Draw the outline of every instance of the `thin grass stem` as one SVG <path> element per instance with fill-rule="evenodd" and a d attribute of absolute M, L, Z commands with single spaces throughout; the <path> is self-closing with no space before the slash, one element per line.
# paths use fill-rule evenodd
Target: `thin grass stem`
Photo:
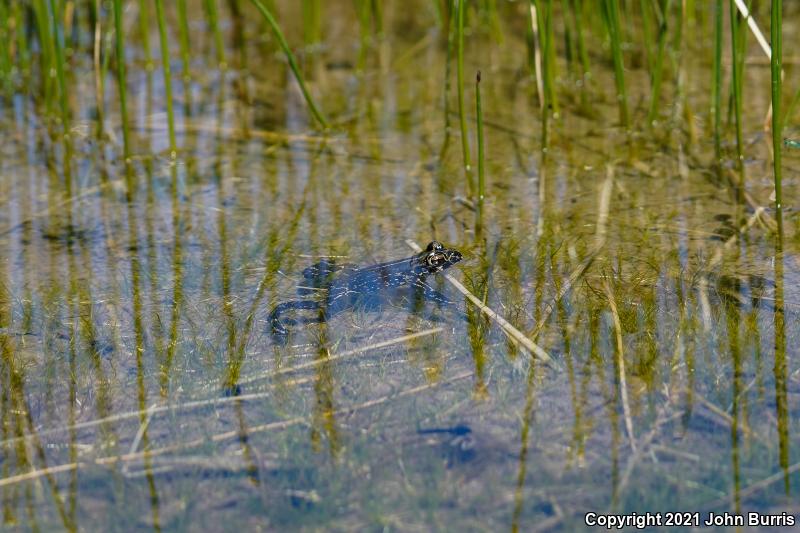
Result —
<path fill-rule="evenodd" d="M 466 113 L 464 99 L 464 82 L 463 78 L 464 74 L 464 21 L 466 0 L 457 0 L 458 4 L 456 29 L 457 39 L 457 90 L 461 137 L 462 151 L 464 169 L 470 195 L 474 193 L 474 187 L 472 181 L 472 175 Z"/>
<path fill-rule="evenodd" d="M 189 34 L 186 0 L 177 0 L 176 5 L 177 5 L 178 17 L 179 43 L 181 58 L 183 66 L 183 77 L 188 79 L 190 71 Z"/>
<path fill-rule="evenodd" d="M 139 0 L 139 30 L 142 43 L 142 47 L 145 65 L 145 70 L 150 71 L 152 70 L 154 66 L 149 38 L 151 26 L 148 3 L 146 0 Z"/>
<path fill-rule="evenodd" d="M 484 153 L 484 142 L 483 127 L 481 93 L 480 87 L 481 81 L 481 72 L 478 70 L 476 78 L 476 106 L 477 128 L 478 158 L 478 196 L 477 200 L 478 212 L 478 219 L 482 220 L 483 205 L 485 194 L 485 176 Z"/>
<path fill-rule="evenodd" d="M 782 85 L 781 73 L 782 69 L 782 0 L 772 0 L 771 13 L 771 84 L 772 108 L 773 158 L 776 214 L 779 232 L 782 232 L 782 173 L 781 169 L 782 133 L 782 122 L 781 107 Z"/>
<path fill-rule="evenodd" d="M 6 92 L 10 92 L 12 70 L 11 66 L 13 61 L 11 57 L 12 52 L 11 47 L 12 40 L 11 37 L 11 22 L 9 19 L 9 13 L 8 8 L 3 1 L 0 1 L 0 75 L 2 78 L 2 83 L 3 87 Z"/>
<path fill-rule="evenodd" d="M 285 38 L 276 21 L 270 12 L 260 0 L 251 0 L 256 7 L 265 19 L 273 32 L 288 61 L 290 67 L 299 85 L 303 95 L 310 109 L 312 114 L 324 129 L 328 129 L 329 125 L 323 114 L 316 105 L 307 88 L 300 70 Z"/>
<path fill-rule="evenodd" d="M 55 52 L 55 62 L 59 93 L 59 102 L 61 110 L 61 114 L 62 126 L 66 132 L 69 126 L 69 110 L 67 96 L 65 76 L 65 67 L 63 31 L 63 18 L 55 0 L 50 0 L 51 35 L 53 36 L 53 44 Z"/>
<path fill-rule="evenodd" d="M 653 8 L 655 12 L 655 17 L 658 29 L 657 43 L 657 47 L 654 58 L 654 63 L 651 68 L 651 88 L 650 107 L 648 113 L 647 125 L 652 125 L 657 118 L 657 114 L 660 107 L 660 98 L 663 74 L 663 62 L 667 39 L 668 30 L 666 14 L 670 12 L 671 0 L 667 0 L 665 3 L 661 4 L 656 0 L 652 0 Z"/>
<path fill-rule="evenodd" d="M 171 74 L 168 39 L 163 4 L 163 0 L 155 0 L 159 31 L 162 65 L 164 80 L 169 133 L 169 142 L 171 157 L 175 157 L 177 151 L 174 120 L 173 102 L 171 78 Z"/>
<path fill-rule="evenodd" d="M 214 38 L 218 64 L 223 70 L 227 66 L 225 53 L 224 42 L 219 24 L 218 8 L 217 10 L 216 0 L 205 0 L 205 5 L 209 21 L 209 25 Z"/>
<path fill-rule="evenodd" d="M 733 109 L 735 122 L 736 142 L 736 166 L 739 171 L 740 185 L 743 185 L 743 153 L 742 118 L 742 72 L 743 62 L 740 56 L 742 55 L 742 40 L 740 36 L 741 31 L 738 11 L 733 0 L 729 0 L 731 36 L 732 70 L 732 83 Z"/>
<path fill-rule="evenodd" d="M 714 11 L 714 46 L 713 67 L 712 90 L 712 110 L 713 118 L 715 159 L 718 165 L 721 161 L 721 104 L 722 82 L 721 68 L 722 56 L 723 10 L 722 0 L 715 0 Z"/>
<path fill-rule="evenodd" d="M 123 154 L 127 164 L 131 154 L 130 145 L 130 137 L 126 102 L 127 102 L 124 36 L 122 22 L 123 10 L 121 0 L 114 0 L 113 6 L 115 29 L 115 33 L 117 64 L 117 77 L 119 97 L 119 102 L 123 133 Z"/>
<path fill-rule="evenodd" d="M 97 121 L 96 134 L 98 138 L 102 138 L 104 134 L 105 111 L 104 102 L 104 81 L 105 79 L 101 57 L 102 45 L 101 0 L 94 0 L 93 3 L 95 15 L 94 19 L 93 54 L 94 79 L 95 83 L 95 97 L 97 109 Z"/>
<path fill-rule="evenodd" d="M 627 95 L 624 74 L 624 66 L 622 52 L 622 38 L 620 30 L 619 13 L 619 4 L 618 0 L 603 0 L 603 14 L 610 40 L 615 74 L 616 93 L 619 109 L 619 117 L 622 126 L 627 129 L 629 126 L 629 116 L 627 102 Z"/>
<path fill-rule="evenodd" d="M 554 115 L 558 117 L 559 111 L 559 105 L 555 85 L 556 69 L 555 41 L 553 19 L 553 4 L 552 0 L 544 0 L 542 12 L 543 23 L 542 34 L 545 77 L 545 91 L 547 95 L 547 101 L 546 109 L 549 107 Z"/>

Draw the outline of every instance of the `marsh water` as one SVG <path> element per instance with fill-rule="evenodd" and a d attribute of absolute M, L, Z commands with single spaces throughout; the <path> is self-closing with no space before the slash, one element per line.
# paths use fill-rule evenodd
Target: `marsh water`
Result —
<path fill-rule="evenodd" d="M 474 74 L 480 68 L 487 190 L 480 216 L 465 175 L 456 102 L 455 61 L 447 66 L 447 43 L 433 2 L 383 3 L 381 34 L 362 29 L 352 2 L 326 4 L 320 22 L 294 2 L 276 2 L 276 13 L 315 98 L 333 126 L 319 130 L 275 41 L 250 4 L 219 3 L 224 62 L 202 9 L 190 10 L 191 62 L 186 73 L 171 29 L 177 155 L 171 155 L 156 25 L 141 33 L 139 3 L 128 2 L 125 17 L 130 158 L 125 161 L 118 94 L 112 67 L 104 81 L 104 134 L 99 139 L 91 35 L 78 2 L 68 55 L 71 121 L 65 134 L 36 90 L 6 92 L 0 107 L 0 254 L 1 504 L 4 530 L 200 530 L 577 531 L 586 528 L 584 514 L 665 512 L 799 514 L 800 236 L 796 203 L 800 150 L 785 149 L 783 237 L 775 235 L 770 134 L 763 127 L 770 103 L 768 63 L 750 36 L 745 71 L 743 187 L 739 187 L 731 114 L 724 115 L 723 161 L 715 163 L 710 115 L 711 13 L 698 8 L 666 55 L 663 93 L 655 124 L 645 124 L 651 88 L 636 24 L 627 24 L 626 72 L 633 127 L 620 126 L 609 50 L 602 24 L 587 17 L 591 76 L 581 75 L 563 49 L 563 27 L 556 21 L 558 114 L 550 110 L 545 144 L 537 89 L 526 51 L 527 7 L 521 2 L 489 2 L 469 8 L 465 43 L 465 99 L 472 164 L 477 164 Z M 439 274 L 430 280 L 455 306 L 386 302 L 379 311 L 355 308 L 320 324 L 297 324 L 286 344 L 273 342 L 267 317 L 274 305 L 297 298 L 303 269 L 327 257 L 362 266 L 409 256 L 435 238 L 462 253 L 465 259 L 446 272 L 545 351 L 552 361 L 531 354 Z M 786 6 L 784 35 L 792 35 L 800 12 Z M 785 85 L 797 87 L 797 72 L 787 59 Z M 790 116 L 785 134 L 799 136 Z M 755 13 L 768 28 L 768 11 Z M 445 72 L 452 77 L 446 104 Z"/>

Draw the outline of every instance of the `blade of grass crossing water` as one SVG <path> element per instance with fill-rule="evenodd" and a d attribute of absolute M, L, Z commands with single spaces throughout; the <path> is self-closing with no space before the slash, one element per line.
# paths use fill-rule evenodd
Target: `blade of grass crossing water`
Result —
<path fill-rule="evenodd" d="M 782 0 L 772 0 L 771 13 L 771 34 L 772 46 L 771 63 L 772 125 L 774 160 L 775 204 L 779 232 L 782 232 L 782 189 L 781 156 L 782 142 L 781 144 L 782 130 L 781 102 L 782 86 L 781 74 L 782 66 Z"/>
<path fill-rule="evenodd" d="M 170 62 L 168 40 L 164 11 L 163 4 L 163 0 L 155 0 L 156 11 L 157 15 L 162 63 L 162 71 L 163 71 L 168 121 L 169 141 L 169 145 L 171 157 L 175 157 L 177 149 L 175 132 Z"/>
<path fill-rule="evenodd" d="M 295 59 L 289 47 L 287 42 L 276 21 L 270 12 L 260 0 L 251 0 L 256 7 L 265 19 L 273 32 L 288 61 L 290 67 L 299 85 L 303 95 L 313 115 L 323 128 L 327 129 L 329 126 L 327 121 L 321 111 L 317 107 L 306 86 Z"/>

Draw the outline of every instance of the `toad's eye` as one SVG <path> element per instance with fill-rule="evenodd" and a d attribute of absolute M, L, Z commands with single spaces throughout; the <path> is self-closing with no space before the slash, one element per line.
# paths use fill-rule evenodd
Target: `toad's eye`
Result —
<path fill-rule="evenodd" d="M 427 246 L 426 251 L 430 252 L 435 251 L 440 251 L 444 249 L 443 245 L 437 241 L 433 241 Z"/>
<path fill-rule="evenodd" d="M 428 256 L 426 261 L 429 266 L 434 267 L 438 266 L 438 265 L 444 261 L 444 256 L 441 254 L 432 254 Z"/>

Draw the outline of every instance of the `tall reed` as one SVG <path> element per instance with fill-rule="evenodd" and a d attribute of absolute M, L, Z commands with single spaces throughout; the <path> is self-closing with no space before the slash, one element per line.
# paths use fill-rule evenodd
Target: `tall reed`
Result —
<path fill-rule="evenodd" d="M 452 24 L 453 16 L 453 0 L 444 0 L 444 4 L 442 16 L 442 26 L 445 33 L 446 39 L 445 75 L 444 80 L 444 99 L 443 103 L 444 125 L 444 139 L 439 154 L 439 160 L 443 159 L 449 146 L 451 131 L 450 110 L 451 70 L 452 60 L 453 38 Z M 436 5 L 439 6 L 438 0 L 436 0 Z"/>
<path fill-rule="evenodd" d="M 260 12 L 270 27 L 286 57 L 290 67 L 300 87 L 302 93 L 312 114 L 324 129 L 328 129 L 329 125 L 323 114 L 318 108 L 309 92 L 308 91 L 302 75 L 299 69 L 293 54 L 281 30 L 273 16 L 263 3 L 259 0 L 250 0 Z"/>
<path fill-rule="evenodd" d="M 569 0 L 568 7 L 574 26 L 575 40 L 577 49 L 577 53 L 580 60 L 581 69 L 579 79 L 581 94 L 581 102 L 584 107 L 587 103 L 587 94 L 586 87 L 591 76 L 588 52 L 585 41 L 584 31 L 583 14 L 582 15 L 583 4 L 582 0 Z"/>
<path fill-rule="evenodd" d="M 619 4 L 618 0 L 603 0 L 602 9 L 603 17 L 609 36 L 615 73 L 616 95 L 619 108 L 619 117 L 622 126 L 627 129 L 629 126 L 629 116 L 627 104 L 627 95 L 624 74 L 624 67 L 622 53 L 622 37 L 620 29 L 619 14 Z"/>
<path fill-rule="evenodd" d="M 781 169 L 782 131 L 781 101 L 782 87 L 781 73 L 782 67 L 782 0 L 772 0 L 771 13 L 771 39 L 772 43 L 771 52 L 771 80 L 772 112 L 773 158 L 776 214 L 779 232 L 782 232 L 782 173 Z"/>
<path fill-rule="evenodd" d="M 226 67 L 226 57 L 225 53 L 224 42 L 219 24 L 218 8 L 217 10 L 216 0 L 204 0 L 206 10 L 209 21 L 209 26 L 213 35 L 215 44 L 217 61 L 221 69 Z"/>
<path fill-rule="evenodd" d="M 63 5 L 59 2 L 57 5 L 56 0 L 50 0 L 50 16 L 51 26 L 50 30 L 53 38 L 53 45 L 55 53 L 55 65 L 58 84 L 59 100 L 61 114 L 62 126 L 66 132 L 68 130 L 70 118 L 65 77 L 65 67 L 63 25 L 63 12 L 58 8 Z"/>
<path fill-rule="evenodd" d="M 21 2 L 12 2 L 12 15 L 14 22 L 16 54 L 16 68 L 20 73 L 24 83 L 30 79 L 30 56 L 24 20 L 24 14 L 27 6 L 23 6 Z"/>
<path fill-rule="evenodd" d="M 178 14 L 179 43 L 181 58 L 183 66 L 183 77 L 188 79 L 190 72 L 189 33 L 186 0 L 177 0 L 176 2 Z"/>
<path fill-rule="evenodd" d="M 10 92 L 12 71 L 12 41 L 11 36 L 12 30 L 9 10 L 4 1 L 0 1 L 0 75 L 3 87 L 6 92 Z"/>
<path fill-rule="evenodd" d="M 650 70 L 651 72 L 651 88 L 650 105 L 647 120 L 648 125 L 652 125 L 656 119 L 658 110 L 660 107 L 660 100 L 663 70 L 663 62 L 667 39 L 668 30 L 667 17 L 671 7 L 671 0 L 662 1 L 656 0 L 651 0 L 651 5 L 654 12 L 657 27 L 656 50 Z"/>
<path fill-rule="evenodd" d="M 93 32 L 93 58 L 95 93 L 95 99 L 97 112 L 96 121 L 96 135 L 99 140 L 104 136 L 105 113 L 104 96 L 104 87 L 105 73 L 103 70 L 103 64 L 101 56 L 102 48 L 102 19 L 101 0 L 92 0 L 91 6 L 93 15 L 92 20 L 94 25 Z"/>
<path fill-rule="evenodd" d="M 49 114 L 53 113 L 55 87 L 53 74 L 55 69 L 55 49 L 50 28 L 50 19 L 49 12 L 44 0 L 33 0 L 32 7 L 36 21 L 36 27 L 38 32 L 39 42 L 39 67 L 46 112 Z"/>
<path fill-rule="evenodd" d="M 476 107 L 477 129 L 478 159 L 478 188 L 477 203 L 479 220 L 482 219 L 482 214 L 485 191 L 484 139 L 483 130 L 482 108 L 480 84 L 481 84 L 481 72 L 478 71 L 476 77 Z"/>
<path fill-rule="evenodd" d="M 125 52 L 123 26 L 122 22 L 123 10 L 121 0 L 114 0 L 113 7 L 115 31 L 117 70 L 116 68 L 120 110 L 123 133 L 123 154 L 127 165 L 131 154 L 130 143 L 130 137 L 127 110 Z"/>
<path fill-rule="evenodd" d="M 556 116 L 559 112 L 559 107 L 555 85 L 556 71 L 555 41 L 553 19 L 553 4 L 552 0 L 540 1 L 540 16 L 542 21 L 541 32 L 543 56 L 544 82 L 547 103 L 546 108 L 549 107 Z"/>
<path fill-rule="evenodd" d="M 163 4 L 163 0 L 155 0 L 159 32 L 162 63 L 162 68 L 164 79 L 167 115 L 168 119 L 169 145 L 171 157 L 175 157 L 177 151 L 174 118 L 171 74 L 168 39 Z"/>
<path fill-rule="evenodd" d="M 465 8 L 466 0 L 457 0 L 458 4 L 457 13 L 456 31 L 457 37 L 457 90 L 461 137 L 463 161 L 466 178 L 470 195 L 474 194 L 474 188 L 471 171 L 470 151 L 467 128 L 467 123 L 464 99 L 463 65 L 464 59 L 464 26 Z"/>
<path fill-rule="evenodd" d="M 541 123 L 541 148 L 543 152 L 547 150 L 549 143 L 549 125 L 550 113 L 558 114 L 558 105 L 555 88 L 555 57 L 554 36 L 552 18 L 553 7 L 552 0 L 530 0 L 536 12 L 536 22 L 538 26 L 538 33 L 542 59 L 541 65 L 542 75 L 542 93 L 543 99 Z M 533 10 L 531 16 L 533 22 Z"/>
<path fill-rule="evenodd" d="M 148 71 L 152 70 L 153 64 L 151 48 L 149 39 L 151 26 L 149 4 L 148 0 L 139 0 L 139 30 L 142 43 L 142 47 L 145 65 L 145 69 Z"/>
<path fill-rule="evenodd" d="M 302 0 L 303 30 L 305 43 L 311 45 L 319 44 L 322 40 L 321 25 L 321 11 L 322 7 L 321 0 Z"/>
<path fill-rule="evenodd" d="M 735 4 L 734 0 L 729 0 L 731 39 L 732 67 L 732 85 L 733 107 L 735 121 L 736 143 L 736 165 L 739 172 L 740 182 L 743 182 L 743 147 L 742 124 L 742 71 L 743 63 L 740 57 L 743 53 L 742 46 L 742 37 L 739 35 L 742 30 L 739 20 L 740 16 Z"/>
<path fill-rule="evenodd" d="M 723 0 L 715 0 L 714 11 L 714 46 L 713 67 L 712 88 L 712 108 L 713 120 L 715 161 L 718 165 L 721 161 L 721 95 L 722 77 L 721 73 L 722 51 L 723 15 Z"/>

